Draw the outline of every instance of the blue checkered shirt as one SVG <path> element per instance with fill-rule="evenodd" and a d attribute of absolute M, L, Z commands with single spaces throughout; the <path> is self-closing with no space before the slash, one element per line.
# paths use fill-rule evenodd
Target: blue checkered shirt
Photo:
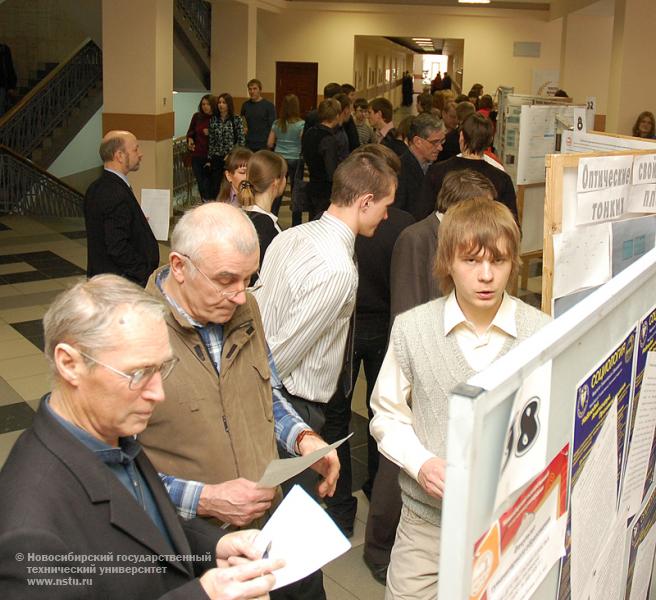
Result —
<path fill-rule="evenodd" d="M 267 348 L 269 366 L 271 374 L 272 396 L 275 435 L 278 442 L 289 454 L 296 455 L 296 440 L 301 431 L 309 429 L 308 425 L 304 422 L 291 405 L 283 396 L 281 390 L 282 386 L 271 351 Z M 221 355 L 223 344 L 223 328 L 221 324 L 209 323 L 204 326 L 197 322 L 187 313 L 169 296 L 162 290 L 162 283 L 168 275 L 169 269 L 163 269 L 157 279 L 157 285 L 168 303 L 196 329 L 202 340 L 217 372 L 220 372 Z M 186 519 L 195 518 L 199 500 L 204 484 L 200 482 L 178 478 L 160 472 L 160 477 L 179 515 Z"/>

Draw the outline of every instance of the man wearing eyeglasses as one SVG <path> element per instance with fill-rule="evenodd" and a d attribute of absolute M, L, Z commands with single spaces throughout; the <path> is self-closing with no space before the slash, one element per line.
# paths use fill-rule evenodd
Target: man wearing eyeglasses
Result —
<path fill-rule="evenodd" d="M 114 275 L 102 275 L 77 285 L 56 298 L 44 317 L 45 353 L 53 374 L 53 391 L 42 399 L 32 426 L 20 436 L 0 473 L 0 587 L 3 599 L 70 598 L 150 598 L 221 599 L 226 597 L 261 598 L 275 583 L 271 571 L 282 566 L 272 560 L 258 560 L 261 554 L 253 545 L 257 531 L 244 531 L 228 534 L 203 520 L 184 521 L 178 518 L 158 475 L 135 438 L 147 425 L 152 412 L 164 399 L 163 383 L 176 365 L 164 319 L 165 306 L 131 282 Z M 228 567 L 227 558 L 240 556 L 245 559 L 239 567 Z"/>
<path fill-rule="evenodd" d="M 166 318 L 172 345 L 180 363 L 165 385 L 168 403 L 157 406 L 147 430 L 140 435 L 140 440 L 162 477 L 181 515 L 214 517 L 227 525 L 244 526 L 265 515 L 278 495 L 275 489 L 258 487 L 257 483 L 269 462 L 278 457 L 276 441 L 294 455 L 303 455 L 326 445 L 302 420 L 280 393 L 278 377 L 265 338 L 258 307 L 247 286 L 259 265 L 259 244 L 254 227 L 243 211 L 224 203 L 208 203 L 186 213 L 172 232 L 170 262 L 151 276 L 146 290 L 164 300 L 168 308 Z M 339 462 L 334 451 L 313 466 L 324 478 L 319 485 L 319 495 L 333 494 L 339 470 Z"/>
<path fill-rule="evenodd" d="M 414 118 L 408 132 L 408 148 L 401 157 L 401 170 L 399 176 L 399 182 L 395 198 L 394 206 L 412 214 L 416 220 L 421 218 L 416 210 L 416 206 L 421 194 L 423 179 L 430 165 L 437 159 L 445 137 L 445 133 L 443 121 L 428 113 L 423 113 Z"/>

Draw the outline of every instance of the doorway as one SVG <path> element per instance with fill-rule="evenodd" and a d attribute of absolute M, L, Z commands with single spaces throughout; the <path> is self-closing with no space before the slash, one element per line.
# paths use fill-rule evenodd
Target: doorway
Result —
<path fill-rule="evenodd" d="M 301 115 L 303 117 L 311 110 L 315 109 L 317 105 L 318 63 L 310 62 L 280 62 L 276 61 L 276 108 L 277 114 L 280 114 L 281 105 L 285 95 L 292 93 L 298 96 L 300 105 Z"/>

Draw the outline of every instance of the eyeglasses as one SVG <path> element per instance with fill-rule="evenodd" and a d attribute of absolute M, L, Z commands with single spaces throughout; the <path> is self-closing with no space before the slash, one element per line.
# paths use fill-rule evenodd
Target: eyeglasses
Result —
<path fill-rule="evenodd" d="M 263 283 L 260 283 L 259 271 L 256 271 L 255 276 L 256 274 L 258 282 L 254 285 L 236 290 L 222 290 L 216 282 L 215 282 L 202 270 L 195 263 L 187 254 L 181 254 L 181 256 L 185 257 L 200 274 L 212 285 L 219 295 L 230 300 L 241 293 L 251 293 L 261 288 Z"/>
<path fill-rule="evenodd" d="M 179 360 L 177 356 L 165 361 L 159 365 L 153 365 L 137 369 L 130 373 L 126 373 L 100 361 L 93 357 L 77 349 L 78 353 L 87 359 L 129 380 L 128 387 L 134 391 L 138 390 L 145 386 L 155 374 L 159 372 L 162 380 L 165 380 L 171 373 Z"/>
<path fill-rule="evenodd" d="M 428 143 L 435 147 L 443 145 L 444 139 L 445 138 L 440 138 L 435 140 L 431 140 L 424 138 L 420 138 L 422 139 Z"/>

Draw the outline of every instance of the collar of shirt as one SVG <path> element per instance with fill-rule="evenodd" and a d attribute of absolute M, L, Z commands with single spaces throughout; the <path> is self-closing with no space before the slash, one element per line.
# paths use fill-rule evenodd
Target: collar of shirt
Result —
<path fill-rule="evenodd" d="M 109 465 L 116 464 L 128 464 L 134 460 L 141 450 L 139 443 L 132 437 L 127 437 L 119 438 L 119 447 L 113 447 L 95 437 L 85 430 L 65 419 L 55 412 L 49 405 L 50 395 L 47 395 L 44 399 L 46 409 L 52 417 L 79 441 L 96 454 L 104 463 Z"/>
<path fill-rule="evenodd" d="M 202 340 L 209 354 L 217 373 L 220 373 L 221 360 L 221 356 L 223 345 L 223 325 L 215 323 L 208 323 L 204 326 L 194 319 L 166 293 L 163 287 L 163 283 L 170 272 L 170 267 L 165 267 L 158 275 L 156 279 L 156 284 L 163 296 L 169 304 L 188 324 L 196 329 Z"/>
<path fill-rule="evenodd" d="M 444 213 L 440 212 L 441 211 L 437 211 L 434 213 L 440 224 L 444 216 Z"/>
<path fill-rule="evenodd" d="M 420 166 L 425 175 L 431 163 L 423 160 L 414 152 L 412 148 L 410 148 L 410 151 Z"/>
<path fill-rule="evenodd" d="M 490 330 L 494 327 L 504 332 L 508 335 L 515 338 L 517 337 L 517 331 L 515 319 L 516 303 L 506 292 L 503 297 L 502 302 L 493 320 L 484 334 L 478 335 L 473 324 L 467 320 L 456 299 L 455 290 L 453 290 L 446 299 L 444 310 L 444 331 L 446 336 L 457 327 L 462 324 L 479 338 L 480 345 L 484 345 L 488 342 Z"/>
<path fill-rule="evenodd" d="M 122 173 L 112 169 L 105 167 L 105 170 L 109 172 L 114 174 L 123 180 L 127 186 L 131 188 L 131 186 L 126 176 Z"/>
<path fill-rule="evenodd" d="M 255 204 L 244 208 L 245 211 L 256 212 L 267 216 L 271 218 L 275 225 L 278 230 L 280 230 L 278 223 L 278 217 L 272 213 L 265 210 Z"/>
<path fill-rule="evenodd" d="M 393 122 L 388 122 L 390 123 L 385 123 L 385 125 L 377 131 L 380 140 L 382 140 L 389 132 L 393 127 Z"/>
<path fill-rule="evenodd" d="M 351 255 L 353 255 L 355 250 L 355 236 L 352 230 L 340 219 L 325 211 L 320 218 L 320 222 L 327 228 L 332 230 L 341 238 Z"/>

